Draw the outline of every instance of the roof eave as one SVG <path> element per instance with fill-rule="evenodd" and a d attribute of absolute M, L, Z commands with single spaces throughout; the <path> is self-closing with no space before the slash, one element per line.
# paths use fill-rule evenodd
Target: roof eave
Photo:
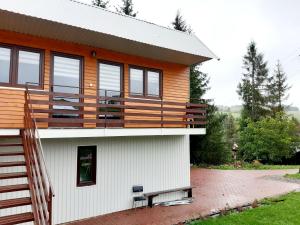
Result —
<path fill-rule="evenodd" d="M 210 58 L 204 56 L 187 53 L 148 44 L 127 39 L 82 28 L 52 21 L 12 12 L 0 9 L 0 15 L 1 19 L 0 24 L 0 29 L 6 30 L 48 38 L 86 45 L 99 48 L 107 49 L 127 54 L 139 56 L 156 60 L 157 60 L 186 65 L 191 65 L 209 60 Z"/>

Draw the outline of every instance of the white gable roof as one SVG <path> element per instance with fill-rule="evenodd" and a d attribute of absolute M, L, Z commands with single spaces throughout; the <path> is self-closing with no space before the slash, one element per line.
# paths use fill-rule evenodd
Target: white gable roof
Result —
<path fill-rule="evenodd" d="M 4 1 L 0 1 L 0 29 L 4 29 L 46 37 L 75 42 L 92 46 L 104 48 L 135 55 L 172 62 L 190 65 L 196 63 L 202 62 L 212 58 L 218 58 L 194 35 L 174 30 L 151 23 L 127 16 L 122 15 L 100 8 L 70 0 L 8 0 Z"/>

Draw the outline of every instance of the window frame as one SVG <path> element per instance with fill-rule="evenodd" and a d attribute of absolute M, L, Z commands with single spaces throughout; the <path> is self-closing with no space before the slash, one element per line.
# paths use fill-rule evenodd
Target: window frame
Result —
<path fill-rule="evenodd" d="M 55 56 L 60 57 L 62 57 L 72 59 L 76 59 L 80 61 L 79 66 L 79 76 L 80 74 L 79 81 L 79 88 L 78 86 L 79 92 L 77 93 L 82 95 L 84 92 L 84 80 L 85 72 L 84 74 L 85 62 L 85 57 L 81 55 L 78 55 L 61 52 L 53 51 L 51 51 L 50 54 L 51 61 L 50 64 L 50 71 L 49 86 L 49 90 L 52 92 L 54 92 L 54 65 L 55 63 L 54 62 Z M 79 103 L 82 103 L 84 100 L 85 99 L 80 97 L 79 99 Z M 49 96 L 49 100 L 50 102 L 53 101 L 53 97 L 55 96 Z M 84 115 L 80 113 L 79 118 L 82 119 Z M 51 104 L 50 109 L 53 109 L 53 105 L 52 106 Z M 79 125 L 79 126 L 83 126 L 83 123 Z M 52 117 L 52 114 L 49 114 L 50 117 Z M 80 107 L 80 109 L 81 111 L 83 107 Z M 61 86 L 66 86 L 67 88 L 67 85 L 63 85 Z M 64 126 L 64 124 L 61 125 Z"/>
<path fill-rule="evenodd" d="M 162 99 L 163 91 L 163 84 L 162 86 L 163 80 L 163 71 L 159 69 L 152 68 L 134 65 L 129 65 L 128 72 L 129 75 L 128 76 L 129 80 L 128 85 L 129 95 L 130 97 L 154 99 Z M 133 69 L 142 70 L 143 72 L 143 93 L 140 95 L 135 94 L 131 92 L 131 75 L 130 70 Z M 149 71 L 150 72 L 155 72 L 159 74 L 159 95 L 157 96 L 149 95 L 148 92 L 148 76 L 147 72 Z"/>
<path fill-rule="evenodd" d="M 83 94 L 84 82 L 84 70 L 85 66 L 84 63 L 85 59 L 84 56 L 73 54 L 65 53 L 61 52 L 51 51 L 51 55 L 50 74 L 50 87 L 51 91 L 53 91 L 54 79 L 54 60 L 55 56 L 64 58 L 75 59 L 80 61 L 79 68 L 79 76 L 80 74 L 79 83 L 79 87 L 76 88 L 79 88 L 79 94 Z"/>
<path fill-rule="evenodd" d="M 121 97 L 124 97 L 124 64 L 120 62 L 111 61 L 102 59 L 98 59 L 97 62 L 97 93 L 99 97 L 100 95 L 100 67 L 99 67 L 101 63 L 114 66 L 119 66 L 120 68 L 120 87 Z"/>
<path fill-rule="evenodd" d="M 32 89 L 43 89 L 44 87 L 44 78 L 45 58 L 45 50 L 26 46 L 15 45 L 13 44 L 0 43 L 0 47 L 10 49 L 11 53 L 10 59 L 9 80 L 9 82 L 0 82 L 0 86 L 8 87 L 12 87 L 23 88 L 27 86 L 24 84 L 18 84 L 18 79 L 19 73 L 18 75 L 19 63 L 19 51 L 25 51 L 34 53 L 38 53 L 40 55 L 39 68 L 39 81 L 38 85 L 27 85 Z"/>
<path fill-rule="evenodd" d="M 76 178 L 77 187 L 81 187 L 88 186 L 96 185 L 97 175 L 97 145 L 85 145 L 81 146 L 77 146 L 77 180 Z M 90 181 L 85 181 L 81 182 L 80 179 L 80 161 L 79 156 L 80 148 L 85 148 L 87 147 L 91 147 L 93 148 L 92 161 L 93 164 L 92 165 L 91 172 L 92 170 L 92 180 Z"/>

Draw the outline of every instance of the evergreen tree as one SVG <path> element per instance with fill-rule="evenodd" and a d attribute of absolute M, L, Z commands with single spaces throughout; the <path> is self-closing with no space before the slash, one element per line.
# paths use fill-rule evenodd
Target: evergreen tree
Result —
<path fill-rule="evenodd" d="M 172 23 L 174 29 L 177 30 L 190 33 L 192 32 L 192 29 L 187 25 L 185 20 L 183 18 L 179 10 L 178 10 L 176 14 L 175 19 Z"/>
<path fill-rule="evenodd" d="M 92 3 L 93 5 L 104 8 L 107 8 L 107 6 L 109 2 L 110 1 L 98 0 L 93 0 Z"/>
<path fill-rule="evenodd" d="M 284 111 L 284 107 L 283 103 L 288 97 L 287 91 L 291 88 L 290 87 L 287 83 L 287 77 L 282 68 L 282 67 L 279 60 L 275 67 L 274 73 L 272 77 L 269 78 L 269 83 L 267 87 L 268 87 L 269 97 L 270 107 L 274 115 L 279 112 L 283 112 Z"/>
<path fill-rule="evenodd" d="M 268 79 L 268 75 L 267 62 L 264 61 L 264 57 L 262 53 L 258 53 L 255 42 L 251 42 L 248 47 L 247 53 L 244 57 L 243 61 L 245 72 L 243 75 L 241 83 L 238 86 L 238 93 L 243 101 L 242 121 L 245 121 L 246 118 L 249 118 L 254 121 L 257 121 L 261 118 L 267 115 L 269 111 L 267 107 L 268 102 L 268 98 L 266 88 L 267 83 Z"/>
<path fill-rule="evenodd" d="M 208 84 L 209 86 L 209 79 L 207 74 L 200 71 L 200 65 L 190 66 L 190 98 L 193 99 L 201 99 L 203 96 L 209 89 Z"/>
<path fill-rule="evenodd" d="M 124 14 L 129 16 L 136 17 L 137 13 L 138 12 L 134 12 L 133 8 L 133 4 L 132 0 L 122 0 L 122 5 L 117 8 L 116 7 L 117 12 Z"/>
<path fill-rule="evenodd" d="M 206 131 L 206 135 L 202 135 L 198 136 L 196 135 L 190 136 L 191 163 L 196 164 L 220 164 L 224 163 L 228 161 L 230 157 L 230 149 L 226 143 L 225 134 L 225 130 L 223 125 L 227 115 L 218 113 L 218 109 L 214 104 L 212 100 L 201 100 L 209 89 L 209 78 L 207 74 L 200 71 L 200 66 L 190 66 L 190 94 L 191 102 L 198 103 L 202 103 L 207 104 L 206 121 L 207 119 Z"/>
<path fill-rule="evenodd" d="M 211 100 L 203 100 L 200 102 L 208 105 L 207 110 L 207 116 L 206 135 L 202 135 L 196 136 L 197 135 L 190 136 L 191 163 L 196 164 L 206 163 L 207 164 L 220 164 L 225 162 L 229 159 L 230 153 L 224 142 L 224 128 L 223 123 L 226 116 L 223 114 L 219 114 L 216 107 Z M 209 79 L 207 74 L 200 71 L 200 65 L 195 65 L 190 67 L 190 94 L 191 102 L 199 103 L 199 100 L 203 98 L 205 93 L 209 90 Z M 174 22 L 172 22 L 174 29 L 185 32 L 191 33 L 191 29 L 186 23 L 178 10 Z"/>
<path fill-rule="evenodd" d="M 224 125 L 225 127 L 225 141 L 227 144 L 228 149 L 230 149 L 231 150 L 233 145 L 237 142 L 237 130 L 236 121 L 232 114 L 228 114 L 225 119 Z"/>

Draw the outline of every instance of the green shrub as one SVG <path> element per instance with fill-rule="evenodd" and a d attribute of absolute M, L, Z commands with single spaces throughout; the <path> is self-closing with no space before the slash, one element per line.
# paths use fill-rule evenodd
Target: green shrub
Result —
<path fill-rule="evenodd" d="M 296 153 L 296 149 L 299 145 L 299 137 L 297 133 L 297 124 L 295 120 L 290 118 L 281 112 L 280 114 L 277 114 L 275 118 L 269 117 L 263 119 L 256 122 L 248 121 L 247 127 L 244 128 L 240 133 L 240 144 L 239 142 L 240 151 L 239 153 L 243 160 L 250 162 L 254 160 L 259 160 L 265 163 L 280 163 L 284 159 L 292 157 Z"/>

